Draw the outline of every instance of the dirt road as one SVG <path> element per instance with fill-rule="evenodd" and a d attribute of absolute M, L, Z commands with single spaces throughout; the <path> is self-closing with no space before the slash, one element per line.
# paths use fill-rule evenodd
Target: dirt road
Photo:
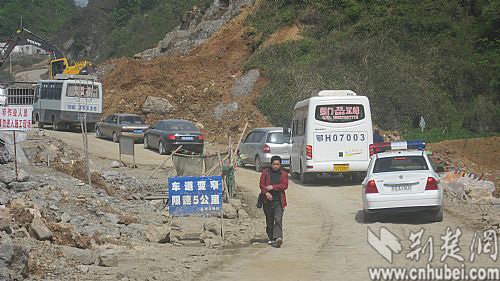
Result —
<path fill-rule="evenodd" d="M 106 139 L 100 139 L 96 138 L 94 133 L 88 133 L 89 151 L 91 157 L 115 160 L 119 160 L 119 144 Z M 134 146 L 134 150 L 136 159 L 135 160 L 137 165 L 157 165 L 163 162 L 168 156 L 161 155 L 156 151 L 144 149 L 142 143 L 136 143 Z M 69 145 L 73 147 L 82 149 L 83 145 L 82 133 L 76 131 L 72 132 L 64 131 L 55 131 L 49 128 L 44 130 L 44 133 L 50 136 L 58 138 L 62 140 Z M 132 164 L 133 160 L 132 156 L 126 155 L 122 155 L 122 160 L 127 164 Z M 166 163 L 171 166 L 170 160 Z"/>
<path fill-rule="evenodd" d="M 47 72 L 48 70 L 46 66 L 42 67 L 44 68 L 37 69 L 33 69 L 25 71 L 22 71 L 15 74 L 16 81 L 20 82 L 21 81 L 26 81 L 35 82 L 39 80 L 41 80 L 41 76 Z"/>
<path fill-rule="evenodd" d="M 441 263 L 445 251 L 443 238 L 449 226 L 454 235 L 459 227 L 461 232 L 458 243 L 460 248 L 457 254 L 464 258 L 465 268 L 476 267 L 498 267 L 498 262 L 492 261 L 488 254 L 476 255 L 474 264 L 469 262 L 474 232 L 482 236 L 484 229 L 445 212 L 444 222 L 434 223 L 426 217 L 413 214 L 383 217 L 381 222 L 365 224 L 362 218 L 361 186 L 344 181 L 340 178 L 323 178 L 308 186 L 303 186 L 296 182 L 290 181 L 287 196 L 289 203 L 284 216 L 284 231 L 285 243 L 281 249 L 270 248 L 266 243 L 257 243 L 237 249 L 222 250 L 220 261 L 207 263 L 207 268 L 194 280 L 369 280 L 368 267 L 425 267 L 432 249 L 433 258 L 430 264 L 435 268 L 446 265 L 460 268 L 462 263 L 449 256 Z M 368 228 L 378 237 L 382 228 L 386 228 L 400 239 L 402 250 L 393 256 L 394 261 L 392 265 L 367 243 Z M 245 194 L 250 206 L 254 205 L 258 190 L 257 185 L 259 174 L 249 169 L 239 168 L 236 173 L 236 180 L 241 192 Z M 105 140 L 96 139 L 93 135 L 89 135 L 91 156 L 106 159 L 118 159 L 118 144 Z M 413 248 L 409 239 L 411 232 L 416 233 L 422 229 L 424 230 L 420 246 L 424 246 L 432 238 L 432 246 L 425 250 L 418 262 L 405 257 Z M 136 160 L 139 165 L 158 164 L 166 158 L 156 152 L 143 149 L 141 144 L 136 144 Z M 74 132 L 56 132 L 46 128 L 45 133 L 59 138 L 77 148 L 81 147 L 82 139 L 81 134 Z M 258 239 L 265 241 L 264 218 L 261 210 L 255 210 L 254 215 L 262 218 L 255 228 L 261 230 Z"/>
<path fill-rule="evenodd" d="M 198 278 L 198 280 L 369 280 L 368 267 L 382 266 L 387 267 L 392 266 L 367 243 L 367 232 L 369 227 L 378 237 L 380 227 L 385 227 L 402 240 L 402 252 L 394 256 L 394 266 L 409 268 L 413 266 L 424 267 L 429 257 L 429 251 L 422 255 L 419 263 L 405 258 L 410 249 L 410 232 L 417 232 L 424 228 L 421 247 L 432 235 L 434 259 L 431 263 L 433 267 L 444 266 L 440 259 L 445 252 L 440 248 L 444 242 L 440 237 L 445 235 L 448 226 L 455 232 L 458 226 L 463 234 L 459 237 L 460 255 L 465 259 L 466 269 L 470 266 L 499 266 L 486 255 L 477 256 L 474 264 L 469 264 L 470 248 L 474 231 L 482 236 L 482 231 L 446 213 L 444 221 L 440 223 L 434 223 L 424 218 L 418 218 L 413 215 L 385 217 L 383 223 L 363 224 L 361 212 L 362 206 L 360 185 L 350 185 L 338 179 L 324 178 L 311 185 L 303 186 L 295 182 L 290 182 L 287 196 L 289 204 L 284 213 L 284 231 L 285 243 L 281 249 L 275 249 L 263 244 L 253 245 L 247 249 L 242 249 L 236 256 L 229 255 L 217 266 Z M 248 169 L 239 169 L 237 176 L 238 184 L 244 189 L 257 194 L 257 186 L 258 174 Z M 461 266 L 458 262 L 449 256 L 444 262 L 451 266 Z M 264 222 L 260 227 L 264 228 Z"/>

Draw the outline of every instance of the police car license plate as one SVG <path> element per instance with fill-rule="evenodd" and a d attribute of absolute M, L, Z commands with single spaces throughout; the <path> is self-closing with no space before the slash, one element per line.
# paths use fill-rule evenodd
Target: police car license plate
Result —
<path fill-rule="evenodd" d="M 349 170 L 349 164 L 334 164 L 334 172 L 348 172 Z"/>
<path fill-rule="evenodd" d="M 391 187 L 392 192 L 402 192 L 411 191 L 411 185 L 405 184 L 401 184 L 399 185 L 395 185 Z"/>
<path fill-rule="evenodd" d="M 288 160 L 282 160 L 282 165 L 289 165 L 290 161 Z"/>

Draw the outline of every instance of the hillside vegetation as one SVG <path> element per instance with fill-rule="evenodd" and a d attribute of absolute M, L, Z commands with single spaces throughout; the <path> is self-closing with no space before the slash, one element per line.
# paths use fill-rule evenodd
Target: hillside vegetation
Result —
<path fill-rule="evenodd" d="M 500 110 L 499 105 L 500 79 L 500 1 L 467 0 L 457 1 L 344 1 L 328 0 L 320 1 L 294 0 L 283 1 L 265 0 L 255 14 L 247 20 L 247 24 L 253 27 L 253 47 L 256 51 L 245 64 L 246 69 L 257 68 L 264 70 L 269 82 L 258 102 L 259 109 L 275 124 L 289 124 L 294 104 L 322 89 L 351 89 L 370 98 L 374 122 L 385 129 L 408 129 L 418 127 L 420 116 L 424 117 L 429 128 L 444 128 L 448 131 L 467 129 L 477 131 L 499 131 Z M 303 39 L 273 45 L 264 48 L 260 46 L 269 35 L 290 24 L 296 24 L 301 27 Z"/>
<path fill-rule="evenodd" d="M 1 0 L 0 5 L 0 35 L 3 41 L 14 32 L 22 19 L 24 26 L 35 33 L 54 43 L 69 56 L 78 59 L 88 59 L 96 61 L 103 61 L 110 58 L 125 56 L 129 57 L 145 49 L 153 47 L 163 36 L 181 23 L 183 15 L 195 5 L 203 9 L 212 2 L 208 0 L 93 0 L 84 8 L 77 7 L 72 0 Z"/>

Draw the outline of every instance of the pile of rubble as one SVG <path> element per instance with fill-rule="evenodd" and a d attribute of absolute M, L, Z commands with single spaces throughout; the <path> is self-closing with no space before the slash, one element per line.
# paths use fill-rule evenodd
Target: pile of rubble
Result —
<path fill-rule="evenodd" d="M 447 172 L 442 178 L 442 183 L 445 187 L 445 191 L 446 190 L 450 192 L 456 196 L 464 199 L 471 203 L 486 205 L 495 205 L 500 204 L 500 199 L 493 196 L 493 195 L 496 190 L 494 182 L 483 180 L 477 180 L 472 177 L 462 176 L 462 174 L 453 172 Z"/>
<path fill-rule="evenodd" d="M 179 279 L 183 276 L 192 276 L 209 266 L 209 261 L 216 260 L 218 249 L 227 245 L 249 244 L 256 234 L 253 230 L 255 222 L 243 209 L 243 204 L 235 199 L 224 205 L 224 239 L 219 218 L 170 218 L 162 200 L 145 200 L 147 196 L 156 190 L 164 188 L 162 180 L 128 175 L 126 166 L 110 171 L 109 160 L 93 159 L 94 174 L 102 180 L 102 184 L 91 186 L 72 176 L 73 168 L 59 168 L 81 165 L 81 156 L 59 140 L 39 135 L 36 140 L 24 142 L 30 163 L 22 166 L 16 176 L 12 162 L 0 166 L 0 280 L 52 279 L 77 280 L 145 280 L 167 276 L 171 279 Z M 159 267 L 155 270 L 149 270 L 152 265 Z M 150 174 L 138 170 L 137 174 Z"/>

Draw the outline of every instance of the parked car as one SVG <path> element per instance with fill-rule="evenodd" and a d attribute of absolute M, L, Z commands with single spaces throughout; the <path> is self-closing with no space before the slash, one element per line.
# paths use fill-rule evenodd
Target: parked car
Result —
<path fill-rule="evenodd" d="M 204 136 L 198 129 L 193 122 L 185 120 L 172 119 L 168 120 L 160 120 L 149 129 L 146 132 L 144 138 L 144 148 L 149 149 L 149 148 L 158 149 L 159 153 L 164 154 L 171 152 L 181 145 L 182 145 L 182 149 L 199 154 L 203 154 L 204 142 Z"/>
<path fill-rule="evenodd" d="M 130 137 L 138 141 L 143 141 L 145 131 L 147 130 L 149 126 L 145 124 L 143 118 L 138 115 L 132 114 L 125 114 L 122 113 L 118 114 L 111 114 L 101 122 L 97 122 L 95 126 L 96 138 L 111 138 L 115 142 L 119 142 L 119 137 L 124 136 Z"/>
<path fill-rule="evenodd" d="M 290 165 L 290 151 L 291 147 L 290 142 L 290 137 L 284 135 L 282 127 L 271 127 L 269 128 L 257 128 L 250 132 L 240 146 L 239 152 L 242 165 L 250 164 L 255 165 L 256 171 L 260 172 L 262 168 L 271 166 L 271 157 L 275 155 L 282 157 L 282 166 L 286 167 Z"/>
<path fill-rule="evenodd" d="M 439 222 L 443 220 L 443 208 L 442 204 L 443 190 L 439 183 L 440 181 L 439 175 L 435 172 L 427 155 L 424 150 L 425 143 L 418 141 L 411 142 L 377 143 L 370 146 L 371 151 L 374 151 L 367 173 L 367 175 L 363 182 L 362 194 L 364 221 L 374 221 L 377 214 L 381 213 L 406 212 L 415 212 L 419 213 L 424 212 L 431 214 L 434 220 Z"/>

